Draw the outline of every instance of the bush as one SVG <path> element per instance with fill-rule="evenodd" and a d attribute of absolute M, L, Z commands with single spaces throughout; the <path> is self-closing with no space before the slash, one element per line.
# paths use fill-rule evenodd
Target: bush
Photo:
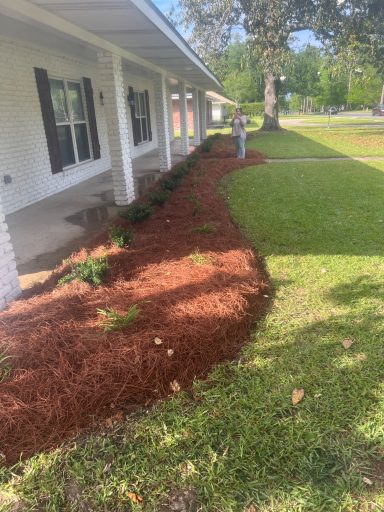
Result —
<path fill-rule="evenodd" d="M 162 206 L 169 197 L 170 196 L 170 192 L 171 191 L 167 190 L 158 189 L 150 193 L 148 197 L 149 201 L 152 206 Z"/>
<path fill-rule="evenodd" d="M 80 281 L 86 282 L 94 286 L 99 286 L 102 282 L 108 269 L 108 262 L 106 256 L 95 258 L 89 256 L 86 260 L 72 265 L 72 269 L 70 273 L 60 279 L 58 283 L 60 286 L 70 282 L 76 279 Z"/>
<path fill-rule="evenodd" d="M 208 138 L 201 144 L 200 148 L 202 153 L 207 153 L 211 151 L 214 141 L 212 138 Z"/>
<path fill-rule="evenodd" d="M 171 177 L 160 180 L 160 186 L 162 190 L 165 190 L 170 192 L 177 188 L 179 184 L 180 180 L 181 179 L 175 176 Z"/>
<path fill-rule="evenodd" d="M 153 209 L 150 204 L 144 203 L 135 203 L 130 205 L 127 209 L 119 213 L 120 216 L 134 223 L 136 222 L 140 222 L 148 218 L 153 213 Z"/>
<path fill-rule="evenodd" d="M 250 103 L 244 103 L 240 105 L 242 110 L 243 114 L 249 117 L 255 117 L 263 115 L 264 111 L 264 102 L 254 102 Z M 229 115 L 229 118 L 232 118 L 233 113 L 235 112 L 236 106 L 232 105 L 228 111 Z"/>
<path fill-rule="evenodd" d="M 121 226 L 111 226 L 109 232 L 110 239 L 113 244 L 118 247 L 122 248 L 130 244 L 133 239 L 133 235 L 131 231 L 126 229 Z"/>
<path fill-rule="evenodd" d="M 186 162 L 180 164 L 176 167 L 172 173 L 172 176 L 176 177 L 177 179 L 180 178 L 184 177 L 189 171 L 189 168 Z"/>
<path fill-rule="evenodd" d="M 185 162 L 189 168 L 190 169 L 197 163 L 200 158 L 200 155 L 196 151 L 192 153 L 186 158 Z"/>
<path fill-rule="evenodd" d="M 124 329 L 126 327 L 134 321 L 138 315 L 140 311 L 137 305 L 132 305 L 129 309 L 125 315 L 121 315 L 115 310 L 111 308 L 103 309 L 97 309 L 97 312 L 105 317 L 102 323 L 105 332 L 111 332 Z"/>

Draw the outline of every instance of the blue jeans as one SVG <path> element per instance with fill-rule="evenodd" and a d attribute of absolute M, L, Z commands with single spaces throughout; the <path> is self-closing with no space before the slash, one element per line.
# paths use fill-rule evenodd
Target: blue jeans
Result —
<path fill-rule="evenodd" d="M 234 136 L 233 138 L 236 150 L 237 156 L 237 158 L 245 159 L 245 139 L 240 136 Z"/>

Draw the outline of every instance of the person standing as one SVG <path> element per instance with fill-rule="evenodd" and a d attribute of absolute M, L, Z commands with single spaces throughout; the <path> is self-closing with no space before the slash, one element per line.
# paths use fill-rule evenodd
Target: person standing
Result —
<path fill-rule="evenodd" d="M 247 123 L 247 119 L 245 115 L 242 114 L 242 110 L 238 107 L 236 109 L 230 124 L 232 128 L 232 136 L 236 148 L 237 158 L 244 159 L 245 157 L 245 148 L 246 132 L 245 127 Z"/>

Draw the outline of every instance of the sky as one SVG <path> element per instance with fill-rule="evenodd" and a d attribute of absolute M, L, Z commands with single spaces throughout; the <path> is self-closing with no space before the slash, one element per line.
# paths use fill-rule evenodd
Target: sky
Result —
<path fill-rule="evenodd" d="M 310 30 L 306 30 L 296 34 L 297 39 L 293 46 L 294 49 L 298 48 L 309 43 L 314 45 L 319 46 L 319 42 L 315 38 L 313 34 Z M 163 13 L 167 13 L 171 8 L 172 4 L 176 4 L 175 0 L 151 0 Z"/>

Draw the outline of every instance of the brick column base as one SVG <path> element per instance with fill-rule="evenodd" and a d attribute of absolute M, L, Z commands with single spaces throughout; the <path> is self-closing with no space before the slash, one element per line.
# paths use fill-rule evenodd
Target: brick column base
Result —
<path fill-rule="evenodd" d="M 18 273 L 16 269 L 16 263 L 12 245 L 11 244 L 7 226 L 5 222 L 5 218 L 0 204 L 0 310 L 3 309 L 10 302 L 21 294 L 18 277 Z"/>

